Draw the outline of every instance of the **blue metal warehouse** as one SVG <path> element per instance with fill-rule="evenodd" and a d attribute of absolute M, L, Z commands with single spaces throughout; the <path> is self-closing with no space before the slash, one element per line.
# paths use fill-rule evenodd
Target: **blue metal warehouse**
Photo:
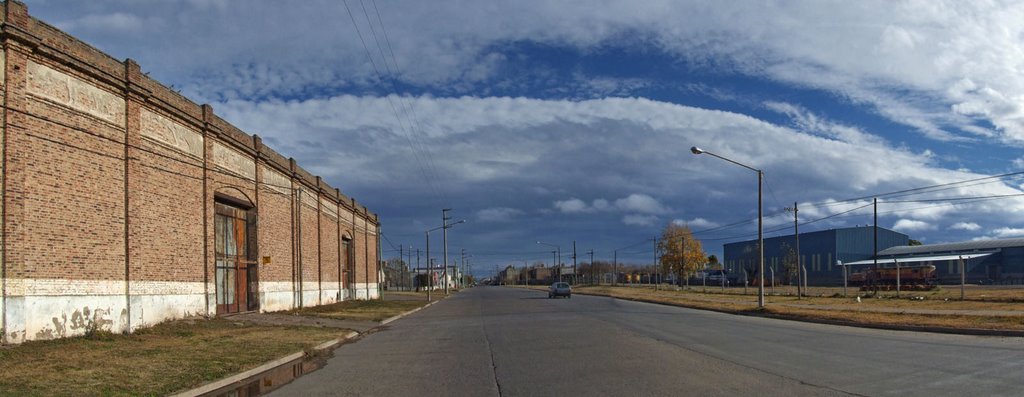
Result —
<path fill-rule="evenodd" d="M 870 226 L 833 229 L 799 234 L 800 250 L 800 263 L 807 268 L 808 284 L 842 284 L 842 268 L 836 265 L 836 260 L 848 263 L 872 258 L 874 251 L 874 227 Z M 723 246 L 724 263 L 729 272 L 742 276 L 743 269 L 747 270 L 751 279 L 755 277 L 758 262 L 757 239 L 726 244 Z M 773 269 L 777 283 L 786 280 L 785 259 L 787 252 L 796 248 L 796 241 L 793 235 L 768 238 L 764 240 L 765 270 L 767 277 L 771 277 Z M 909 235 L 878 227 L 878 248 L 880 252 L 890 247 L 905 246 L 909 245 Z M 791 281 L 795 283 L 796 274 L 793 272 Z"/>

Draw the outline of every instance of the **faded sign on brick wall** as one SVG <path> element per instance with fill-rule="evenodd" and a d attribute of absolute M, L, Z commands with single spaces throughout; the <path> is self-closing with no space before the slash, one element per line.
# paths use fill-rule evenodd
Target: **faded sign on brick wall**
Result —
<path fill-rule="evenodd" d="M 173 121 L 170 119 L 147 109 L 142 109 L 140 116 L 140 127 L 142 136 L 166 145 L 183 152 L 199 158 L 203 158 L 203 138 L 201 134 L 189 129 L 183 125 Z"/>
<path fill-rule="evenodd" d="M 251 180 L 255 180 L 255 164 L 254 160 L 214 140 L 213 145 L 213 164 L 226 170 Z"/>
<path fill-rule="evenodd" d="M 281 194 L 288 195 L 291 189 L 291 180 L 285 175 L 272 169 L 269 167 L 264 165 L 262 168 L 262 180 L 263 186 Z"/>
<path fill-rule="evenodd" d="M 31 95 L 46 99 L 61 105 L 99 118 L 114 124 L 124 125 L 125 103 L 123 98 L 94 86 L 85 81 L 38 63 L 28 61 L 28 91 Z"/>

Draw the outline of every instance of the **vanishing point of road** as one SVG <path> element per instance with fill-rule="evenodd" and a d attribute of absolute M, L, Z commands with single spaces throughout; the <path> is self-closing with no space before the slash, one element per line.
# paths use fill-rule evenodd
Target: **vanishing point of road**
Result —
<path fill-rule="evenodd" d="M 864 329 L 741 316 L 574 294 L 573 299 L 548 299 L 545 292 L 497 287 L 478 287 L 463 291 L 426 309 L 390 324 L 387 328 L 336 350 L 326 366 L 276 391 L 273 395 L 445 396 L 654 395 L 735 396 L 740 395 L 795 396 L 838 395 L 901 396 L 972 395 L 1024 395 L 1024 340 L 1017 338 L 966 336 Z"/>

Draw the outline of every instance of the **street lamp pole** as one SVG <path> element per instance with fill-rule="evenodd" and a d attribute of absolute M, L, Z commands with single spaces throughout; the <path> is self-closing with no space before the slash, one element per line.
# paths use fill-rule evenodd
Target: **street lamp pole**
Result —
<path fill-rule="evenodd" d="M 721 159 L 756 172 L 758 176 L 758 245 L 759 257 L 758 308 L 762 309 L 765 307 L 764 286 L 764 258 L 763 235 L 763 220 L 762 199 L 763 171 L 721 156 L 701 149 L 695 146 L 690 149 L 694 155 L 705 154 Z"/>

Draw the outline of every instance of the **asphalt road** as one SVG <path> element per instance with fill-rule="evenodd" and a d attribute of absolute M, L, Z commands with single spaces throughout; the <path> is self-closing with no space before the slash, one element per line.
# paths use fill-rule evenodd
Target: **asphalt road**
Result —
<path fill-rule="evenodd" d="M 864 329 L 739 316 L 581 295 L 568 299 L 547 299 L 546 293 L 498 287 L 479 287 L 464 291 L 335 351 L 328 365 L 272 393 L 279 396 L 335 395 L 387 396 L 429 395 L 508 396 L 585 395 L 814 396 L 818 395 L 967 396 L 1024 395 L 1024 340 L 1017 338 L 963 336 Z"/>

